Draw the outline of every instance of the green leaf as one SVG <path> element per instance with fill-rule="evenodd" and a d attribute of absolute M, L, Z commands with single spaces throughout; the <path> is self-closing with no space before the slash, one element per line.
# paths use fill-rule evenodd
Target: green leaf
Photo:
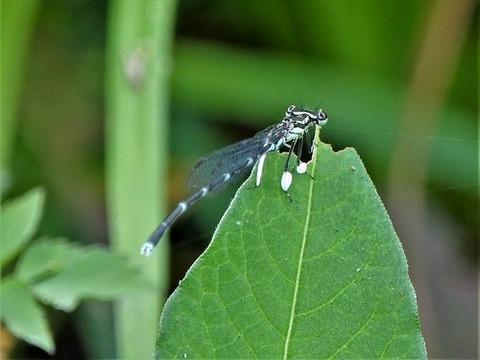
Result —
<path fill-rule="evenodd" d="M 52 335 L 49 329 L 44 312 L 34 299 L 30 291 L 26 285 L 18 279 L 10 277 L 2 281 L 0 286 L 1 298 L 1 302 L 0 307 L 2 320 L 10 331 L 18 337 L 31 344 L 41 348 L 52 355 L 55 348 L 53 341 Z"/>
<path fill-rule="evenodd" d="M 18 254 L 25 245 L 31 238 L 36 230 L 42 213 L 45 196 L 43 189 L 39 188 L 35 188 L 18 198 L 5 205 L 1 212 L 0 225 L 0 246 L 1 250 L 0 255 L 0 260 L 2 267 L 17 254 Z"/>
<path fill-rule="evenodd" d="M 76 254 L 83 251 L 79 246 L 72 243 L 63 238 L 53 238 L 43 237 L 34 241 L 22 254 L 15 268 L 15 275 L 25 282 L 31 284 L 54 274 L 61 272 L 70 262 Z"/>
<path fill-rule="evenodd" d="M 56 308 L 66 311 L 72 311 L 81 299 L 86 298 L 101 300 L 111 300 L 123 295 L 144 294 L 146 290 L 153 287 L 147 282 L 140 273 L 129 267 L 124 258 L 101 249 L 91 248 L 78 251 L 64 267 L 61 271 L 32 287 L 33 293 L 44 301 L 51 304 Z"/>
<path fill-rule="evenodd" d="M 261 186 L 255 188 L 253 175 L 240 188 L 220 224 L 209 247 L 192 267 L 185 278 L 167 302 L 163 312 L 155 356 L 159 358 L 181 357 L 198 358 L 426 358 L 425 345 L 420 331 L 414 290 L 408 276 L 405 256 L 387 213 L 358 155 L 351 148 L 335 153 L 328 145 L 319 144 L 307 172 L 312 176 L 295 174 L 290 191 L 292 203 L 280 189 L 279 182 L 287 154 L 268 154 Z"/>
<path fill-rule="evenodd" d="M 79 246 L 71 242 L 64 238 L 49 238 L 45 236 L 35 240 L 21 255 L 15 268 L 15 275 L 19 277 L 22 281 L 29 284 L 33 284 L 45 279 L 64 270 L 76 255 L 84 250 Z"/>

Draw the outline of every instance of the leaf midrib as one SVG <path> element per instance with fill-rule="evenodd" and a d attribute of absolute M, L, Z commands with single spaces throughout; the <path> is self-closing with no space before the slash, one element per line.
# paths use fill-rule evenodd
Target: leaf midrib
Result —
<path fill-rule="evenodd" d="M 303 232 L 301 249 L 299 257 L 293 297 L 291 311 L 285 344 L 284 351 L 283 360 L 287 359 L 291 340 L 293 325 L 300 282 L 304 254 L 307 237 L 308 226 L 310 222 L 313 194 L 314 181 L 310 181 L 309 184 L 308 203 Z M 317 153 L 317 147 L 315 146 L 314 152 L 312 160 L 312 178 L 315 172 L 315 169 Z M 319 130 L 317 127 L 314 140 L 315 145 L 319 138 Z"/>

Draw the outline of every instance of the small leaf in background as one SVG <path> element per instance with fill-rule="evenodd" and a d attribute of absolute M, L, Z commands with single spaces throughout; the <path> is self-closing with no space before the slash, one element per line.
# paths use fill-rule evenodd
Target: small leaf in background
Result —
<path fill-rule="evenodd" d="M 88 248 L 76 253 L 60 272 L 37 284 L 32 287 L 34 294 L 46 302 L 52 304 L 55 308 L 67 311 L 73 310 L 81 299 L 88 298 L 99 300 L 110 300 L 123 295 L 133 295 L 143 291 L 152 290 L 152 286 L 142 277 L 141 273 L 133 270 L 123 257 L 98 248 Z"/>
<path fill-rule="evenodd" d="M 56 238 L 52 239 L 43 237 L 34 241 L 21 255 L 15 269 L 15 275 L 27 283 L 33 283 L 39 280 L 38 278 L 43 278 L 50 276 L 63 270 L 66 265 L 70 262 L 77 252 L 81 251 L 81 247 L 62 238 Z"/>
<path fill-rule="evenodd" d="M 426 358 L 425 347 L 419 327 L 415 294 L 408 276 L 405 255 L 384 207 L 359 157 L 352 148 L 335 153 L 326 144 L 319 144 L 307 172 L 312 176 L 295 174 L 290 191 L 292 203 L 280 189 L 279 181 L 287 155 L 271 154 L 267 157 L 261 187 L 255 187 L 252 175 L 238 192 L 222 220 L 209 247 L 193 266 L 165 305 L 155 355 L 159 358 L 334 358 Z"/>
<path fill-rule="evenodd" d="M 0 255 L 0 262 L 2 267 L 16 255 L 31 238 L 36 230 L 39 221 L 41 217 L 45 198 L 45 194 L 42 188 L 36 188 L 31 190 L 22 196 L 4 205 L 1 212 L 0 223 L 0 246 L 1 250 Z"/>
<path fill-rule="evenodd" d="M 55 351 L 52 334 L 49 330 L 44 311 L 37 300 L 48 303 L 61 310 L 71 311 L 85 298 L 100 300 L 113 300 L 121 297 L 152 289 L 140 272 L 132 269 L 122 257 L 97 247 L 82 247 L 61 238 L 52 239 L 44 237 L 35 241 L 22 251 L 12 274 L 2 279 L 1 286 L 1 317 L 8 330 L 17 337 L 50 353 Z M 35 231 L 40 217 L 45 195 L 41 189 L 35 189 L 6 205 L 2 212 L 1 235 L 2 265 L 19 253 Z"/>
<path fill-rule="evenodd" d="M 33 345 L 38 347 L 51 354 L 54 352 L 55 348 L 45 315 L 41 307 L 33 297 L 30 290 L 26 284 L 15 278 L 8 278 L 3 280 L 0 286 L 1 298 L 0 303 L 2 321 L 13 334 Z"/>

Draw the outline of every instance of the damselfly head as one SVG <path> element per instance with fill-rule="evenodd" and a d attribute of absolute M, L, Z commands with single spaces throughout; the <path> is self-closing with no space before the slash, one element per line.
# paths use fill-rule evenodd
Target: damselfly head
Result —
<path fill-rule="evenodd" d="M 324 126 L 328 121 L 328 117 L 326 113 L 321 109 L 316 110 L 312 111 L 305 109 L 300 108 L 294 105 L 292 105 L 287 108 L 285 113 L 286 117 L 291 118 L 292 116 L 304 120 L 302 121 L 305 125 L 309 124 L 314 123 L 320 126 Z"/>

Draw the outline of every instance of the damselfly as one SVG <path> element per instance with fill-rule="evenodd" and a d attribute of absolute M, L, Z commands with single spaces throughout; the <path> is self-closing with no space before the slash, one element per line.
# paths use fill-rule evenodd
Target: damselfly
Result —
<path fill-rule="evenodd" d="M 323 126 L 328 122 L 327 114 L 321 110 L 310 111 L 291 104 L 286 110 L 284 117 L 280 123 L 271 126 L 259 132 L 253 137 L 228 146 L 198 160 L 194 165 L 189 176 L 188 182 L 190 187 L 197 190 L 193 195 L 181 202 L 177 206 L 164 220 L 151 235 L 141 248 L 141 254 L 149 256 L 165 232 L 181 214 L 195 202 L 210 193 L 217 192 L 234 180 L 258 162 L 256 178 L 256 186 L 260 185 L 265 157 L 268 152 L 276 151 L 283 147 L 289 149 L 287 158 L 281 178 L 280 183 L 282 190 L 286 192 L 289 199 L 288 190 L 292 182 L 292 175 L 289 171 L 289 163 L 293 152 L 297 157 L 297 173 L 305 173 L 308 165 L 302 161 L 305 150 L 308 156 L 313 152 L 313 136 L 310 130 L 314 126 Z"/>

